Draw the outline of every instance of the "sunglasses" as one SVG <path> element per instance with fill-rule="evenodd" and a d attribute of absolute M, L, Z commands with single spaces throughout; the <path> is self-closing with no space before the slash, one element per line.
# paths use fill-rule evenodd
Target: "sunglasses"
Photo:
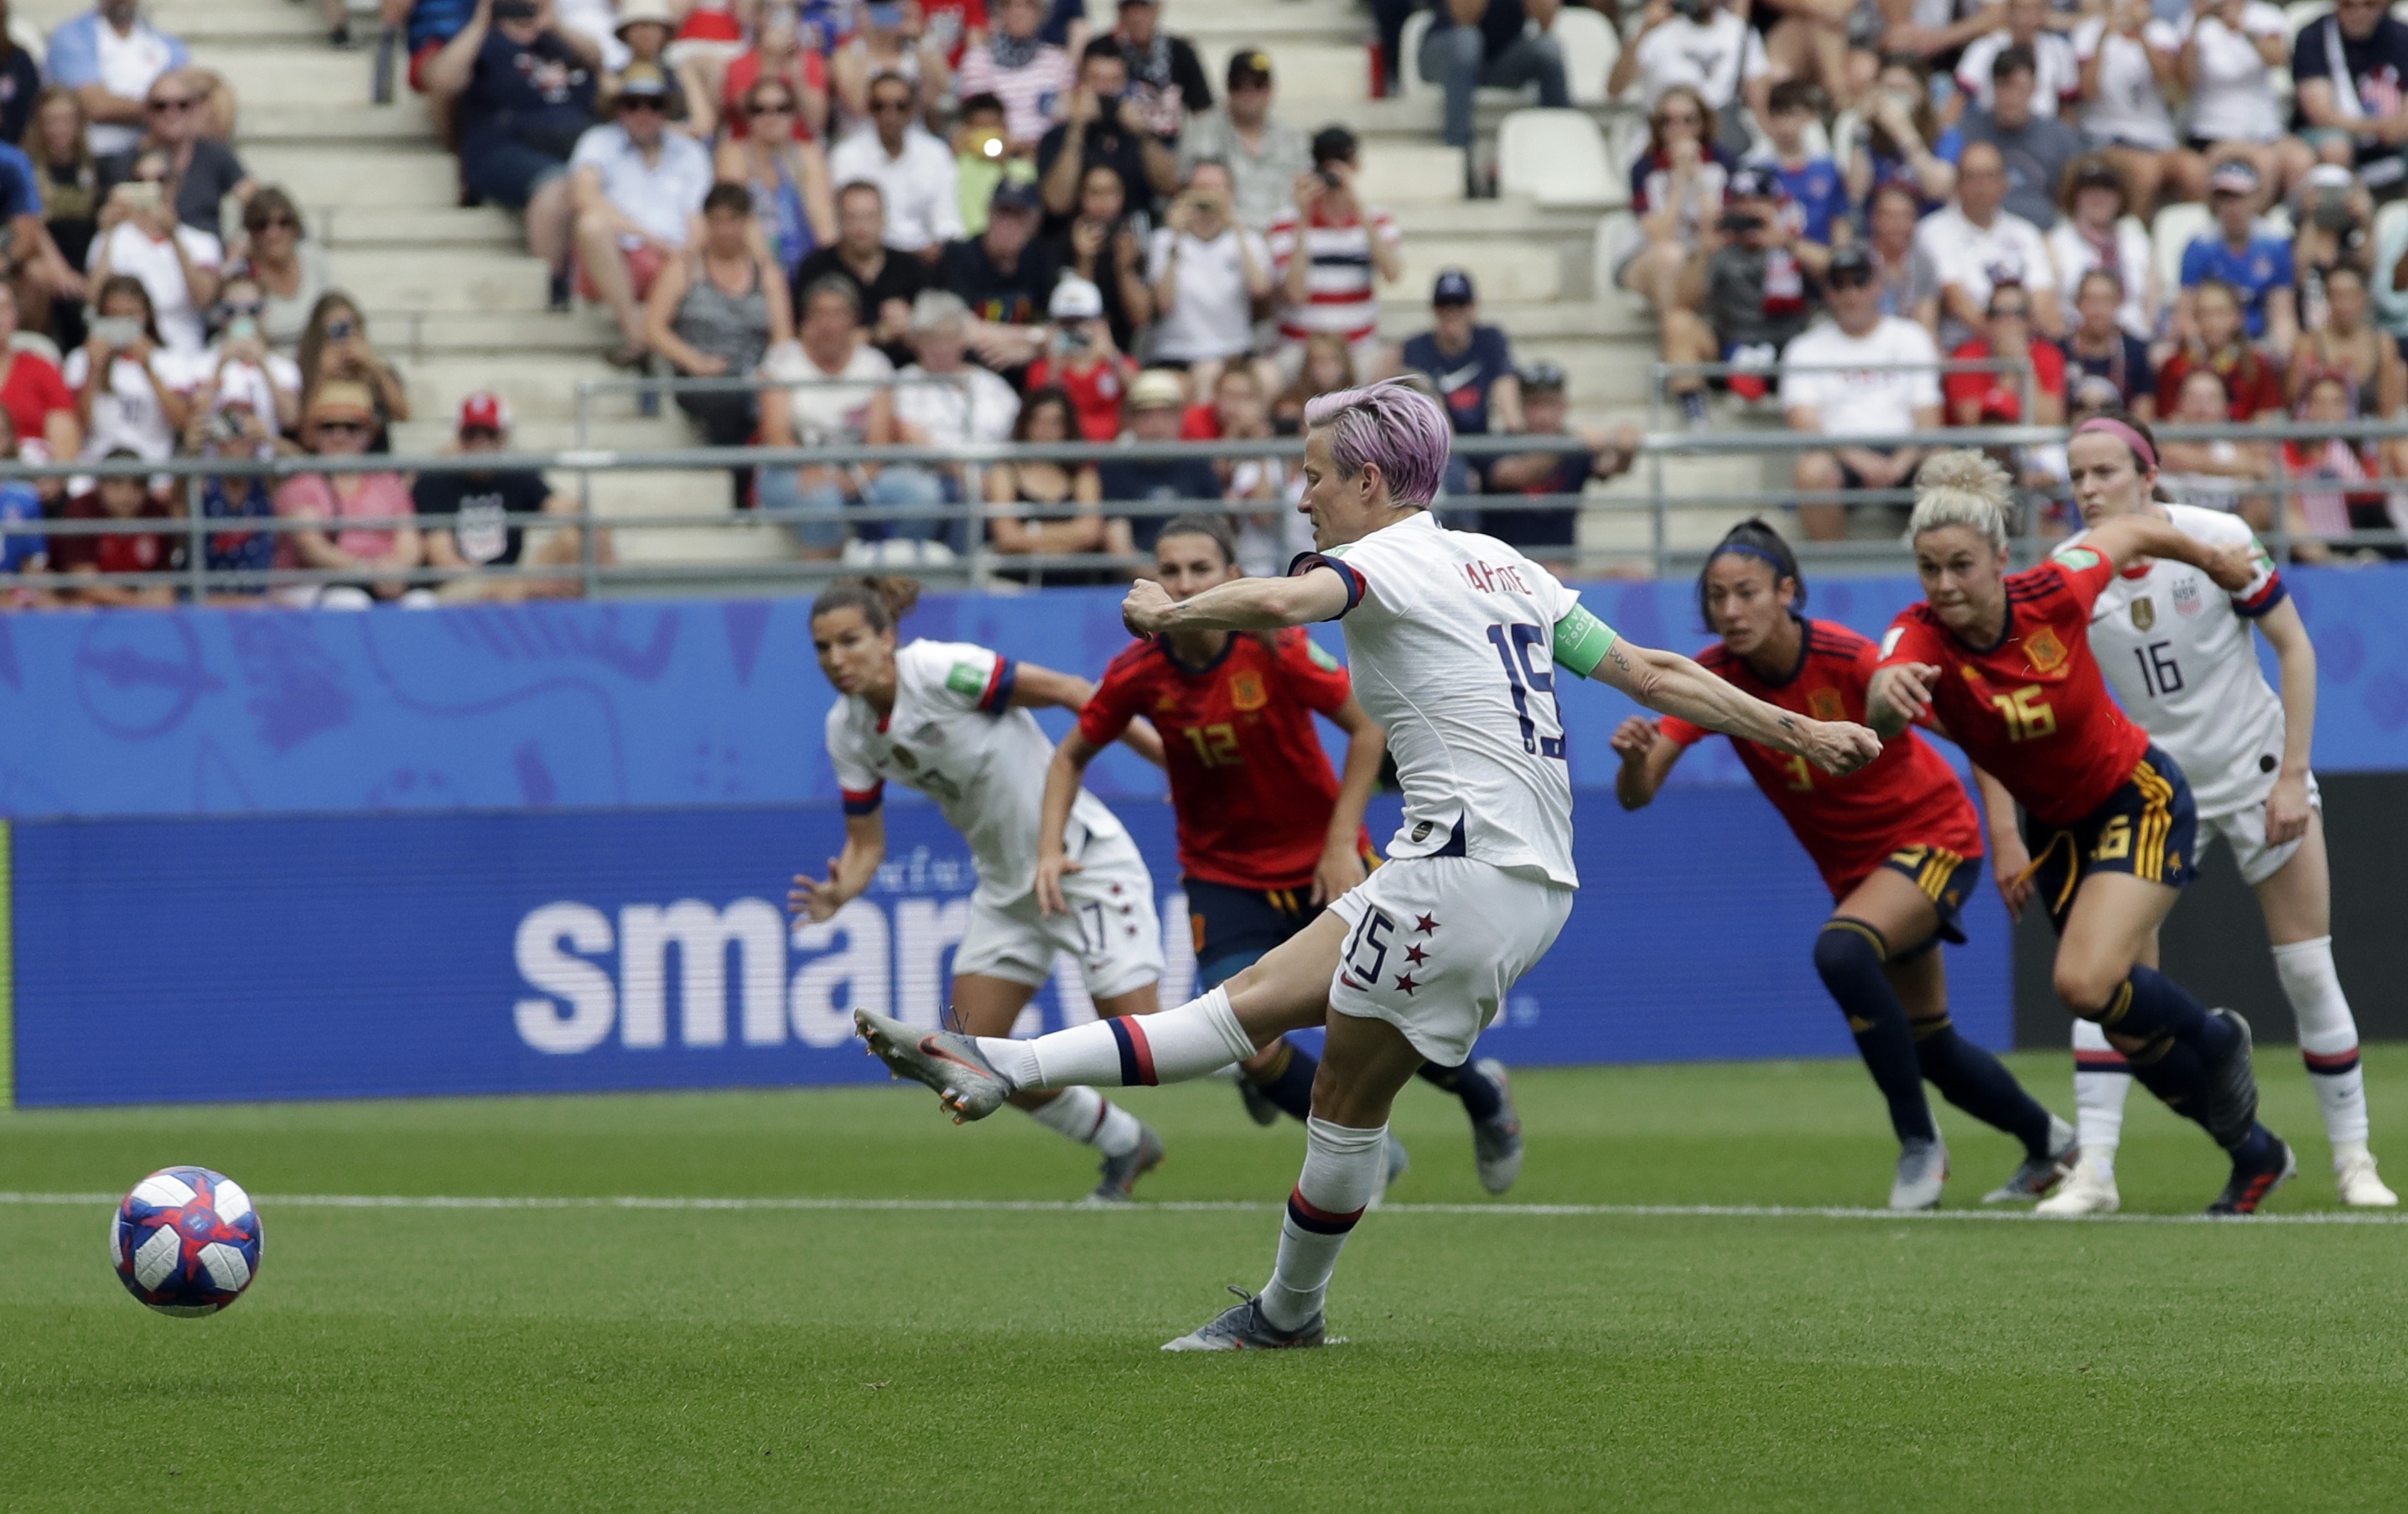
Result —
<path fill-rule="evenodd" d="M 794 114 L 796 109 L 794 103 L 789 101 L 757 103 L 752 107 L 752 114 L 756 117 Z"/>
<path fill-rule="evenodd" d="M 2023 321 L 2028 319 L 2029 312 L 2027 307 L 2017 306 L 1992 308 L 1989 313 L 1990 319 Z"/>
<path fill-rule="evenodd" d="M 228 317 L 256 317 L 262 314 L 265 308 L 265 301 L 254 300 L 236 302 L 223 302 L 222 308 Z"/>
<path fill-rule="evenodd" d="M 373 429 L 368 423 L 355 421 L 344 420 L 323 420 L 316 422 L 314 430 L 322 434 L 365 435 Z"/>
<path fill-rule="evenodd" d="M 1835 290 L 1861 288 L 1869 286 L 1873 282 L 1873 276 L 1870 269 L 1830 273 L 1828 277 L 1828 286 Z"/>
<path fill-rule="evenodd" d="M 146 104 L 148 109 L 153 112 L 179 112 L 193 109 L 200 103 L 197 99 L 187 97 L 162 97 L 149 100 Z"/>
<path fill-rule="evenodd" d="M 664 98 L 652 95 L 632 95 L 622 98 L 620 108 L 624 111 L 650 111 L 666 113 L 667 106 Z"/>
<path fill-rule="evenodd" d="M 894 113 L 908 113 L 911 107 L 908 99 L 872 100 L 869 107 L 872 112 L 878 114 Z"/>
<path fill-rule="evenodd" d="M 1697 126 L 1701 124 L 1702 118 L 1698 114 L 1684 111 L 1681 112 L 1666 112 L 1658 118 L 1660 125 L 1681 125 Z"/>
<path fill-rule="evenodd" d="M 276 229 L 299 231 L 299 222 L 293 218 L 280 216 L 270 216 L 246 225 L 254 234 Z"/>

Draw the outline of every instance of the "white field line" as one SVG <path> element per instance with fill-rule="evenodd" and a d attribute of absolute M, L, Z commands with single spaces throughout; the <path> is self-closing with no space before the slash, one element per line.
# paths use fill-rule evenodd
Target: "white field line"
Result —
<path fill-rule="evenodd" d="M 1105 1205 L 1078 1201 L 761 1197 L 346 1195 L 261 1194 L 255 1198 L 263 1208 L 531 1210 L 600 1209 L 762 1211 L 1073 1213 L 1087 1214 L 1218 1213 L 1273 1214 L 1281 1205 L 1244 1201 L 1179 1201 Z M 1684 1218 L 1922 1221 L 2040 1221 L 2027 1209 L 2016 1207 L 1898 1212 L 1881 1208 L 1839 1207 L 1389 1203 L 1381 1207 L 1382 1214 L 1542 1218 Z M 2408 1213 L 2315 1211 L 2260 1215 L 2244 1221 L 2201 1214 L 2125 1214 L 2087 1217 L 2080 1222 L 2142 1224 L 2408 1225 Z M 0 1204 L 79 1207 L 117 1205 L 119 1194 L 0 1192 Z"/>

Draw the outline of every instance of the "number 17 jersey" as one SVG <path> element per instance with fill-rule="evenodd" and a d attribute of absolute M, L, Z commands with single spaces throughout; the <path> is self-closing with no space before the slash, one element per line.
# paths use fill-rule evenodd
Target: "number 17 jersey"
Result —
<path fill-rule="evenodd" d="M 1579 883 L 1571 850 L 1571 795 L 1553 659 L 1555 624 L 1576 606 L 1578 595 L 1513 548 L 1490 536 L 1441 529 L 1426 509 L 1347 545 L 1296 558 L 1291 575 L 1329 567 L 1346 583 L 1349 603 L 1340 615 L 1356 698 L 1386 733 L 1404 793 L 1403 821 L 1386 850 L 1390 860 L 1458 855 L 1569 888 Z"/>

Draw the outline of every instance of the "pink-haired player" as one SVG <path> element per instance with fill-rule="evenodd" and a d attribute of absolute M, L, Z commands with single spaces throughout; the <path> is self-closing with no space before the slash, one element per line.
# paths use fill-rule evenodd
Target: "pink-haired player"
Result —
<path fill-rule="evenodd" d="M 1303 1170 L 1289 1200 L 1271 1282 L 1165 1350 L 1218 1350 L 1322 1345 L 1326 1288 L 1346 1237 L 1379 1189 L 1390 1101 L 1424 1063 L 1460 1064 L 1516 979 L 1543 957 L 1569 916 L 1578 881 L 1571 856 L 1571 799 L 1554 666 L 1600 679 L 1659 711 L 1801 756 L 1832 773 L 1849 773 L 1879 753 L 1879 740 L 1861 725 L 1821 721 L 1757 701 L 1684 657 L 1623 643 L 1545 569 L 1494 537 L 1442 529 L 1426 510 L 1447 465 L 1449 424 L 1438 404 L 1404 380 L 1318 397 L 1309 406 L 1304 502 L 1320 550 L 1298 557 L 1285 578 L 1241 578 L 1175 602 L 1156 582 L 1139 580 L 1124 607 L 1132 632 L 1260 631 L 1342 618 L 1357 698 L 1388 736 L 1404 793 L 1404 813 L 1383 866 L 1297 935 L 1206 995 L 1157 1016 L 1117 1018 L 1025 1041 L 926 1033 L 869 1011 L 855 1013 L 862 1036 L 896 1074 L 934 1087 L 959 1121 L 983 1118 L 1015 1092 L 1081 1085 L 1152 1084 L 1198 1078 L 1250 1056 L 1286 1031 L 1326 1027 Z"/>

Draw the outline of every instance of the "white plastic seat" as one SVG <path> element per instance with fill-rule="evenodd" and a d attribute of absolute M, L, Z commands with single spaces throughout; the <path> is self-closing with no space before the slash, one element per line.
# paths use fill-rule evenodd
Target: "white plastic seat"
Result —
<path fill-rule="evenodd" d="M 1608 79 L 1619 58 L 1622 43 L 1602 13 L 1584 7 L 1566 6 L 1558 10 L 1550 29 L 1561 50 L 1570 96 L 1574 106 L 1603 106 L 1609 99 L 1606 88 Z"/>
<path fill-rule="evenodd" d="M 1500 123 L 1498 139 L 1498 187 L 1501 193 L 1528 195 L 1542 206 L 1607 207 L 1624 203 L 1627 191 L 1619 187 L 1609 159 L 1603 133 L 1584 111 L 1539 107 L 1512 111 Z"/>
<path fill-rule="evenodd" d="M 1627 209 L 1609 212 L 1600 219 L 1595 232 L 1592 258 L 1593 298 L 1636 298 L 1619 290 L 1614 278 L 1623 260 L 1639 240 L 1641 234 L 1636 217 Z"/>
<path fill-rule="evenodd" d="M 2180 276 L 2184 251 L 2192 239 L 2210 231 L 2215 222 L 2207 206 L 2194 202 L 2168 205 L 2157 212 L 2152 233 L 2153 260 L 2161 288 L 2170 303 L 2181 290 Z"/>
<path fill-rule="evenodd" d="M 1434 12 L 1426 8 L 1418 8 L 1405 20 L 1401 32 L 1398 63 L 1397 93 L 1401 97 L 1412 97 L 1430 93 L 1438 88 L 1422 79 L 1419 64 L 1422 47 L 1432 23 Z"/>

